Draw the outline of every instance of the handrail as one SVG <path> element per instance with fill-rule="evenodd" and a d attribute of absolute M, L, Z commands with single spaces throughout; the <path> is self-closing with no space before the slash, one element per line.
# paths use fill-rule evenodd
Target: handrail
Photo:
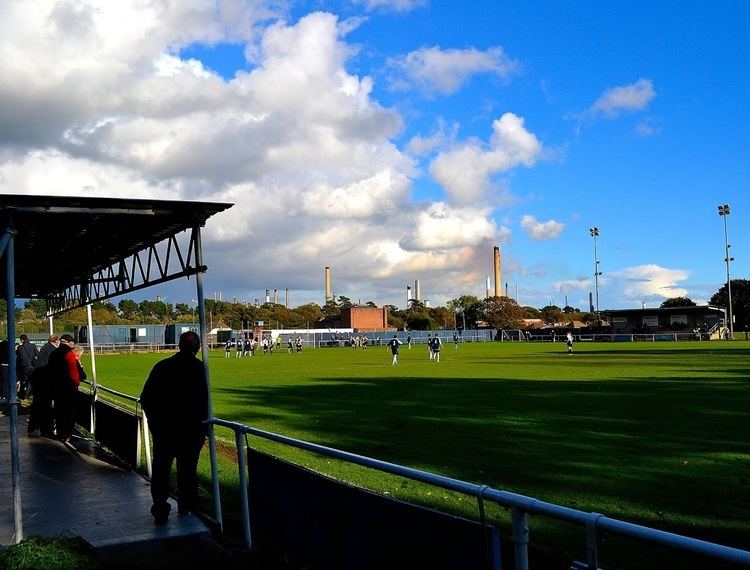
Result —
<path fill-rule="evenodd" d="M 527 514 L 537 514 L 585 526 L 589 535 L 593 532 L 593 538 L 587 535 L 587 547 L 589 560 L 596 560 L 596 531 L 600 529 L 627 537 L 730 562 L 750 566 L 750 551 L 743 550 L 630 523 L 591 512 L 586 512 L 550 503 L 512 492 L 499 490 L 391 463 L 277 434 L 219 418 L 213 418 L 206 422 L 234 430 L 238 453 L 244 457 L 244 449 L 240 453 L 241 439 L 240 434 L 247 434 L 356 464 L 470 495 L 479 499 L 490 500 L 502 506 L 513 509 L 513 538 L 517 554 L 516 561 L 516 570 L 527 570 L 526 546 L 528 542 Z M 243 500 L 243 528 L 246 544 L 249 548 L 252 543 L 249 525 L 249 507 L 247 501 Z M 238 460 L 239 469 L 243 471 L 245 462 Z"/>

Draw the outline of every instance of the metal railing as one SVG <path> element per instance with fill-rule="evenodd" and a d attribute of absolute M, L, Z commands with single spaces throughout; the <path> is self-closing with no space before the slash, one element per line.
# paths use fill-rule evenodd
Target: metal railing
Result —
<path fill-rule="evenodd" d="M 91 421 L 92 433 L 96 440 L 96 426 L 95 405 L 98 400 L 99 392 L 107 393 L 128 401 L 134 404 L 134 412 L 137 417 L 140 408 L 140 417 L 139 428 L 136 439 L 136 464 L 140 465 L 142 451 L 145 451 L 146 468 L 149 479 L 152 477 L 152 461 L 148 422 L 146 415 L 140 407 L 140 398 L 112 389 L 106 387 L 100 384 L 95 385 L 86 379 L 80 382 L 89 386 L 90 394 L 92 395 L 91 416 Z M 106 401 L 106 405 L 116 406 L 118 402 Z"/>
<path fill-rule="evenodd" d="M 250 435 L 417 481 L 433 485 L 475 497 L 481 506 L 485 500 L 510 509 L 512 514 L 512 540 L 514 547 L 516 570 L 528 570 L 528 546 L 530 537 L 528 523 L 528 515 L 540 515 L 582 526 L 585 532 L 586 568 L 593 570 L 598 568 L 598 536 L 600 532 L 609 532 L 633 539 L 716 559 L 721 561 L 750 566 L 750 552 L 610 518 L 600 514 L 581 511 L 561 506 L 511 492 L 498 490 L 485 485 L 474 484 L 296 439 L 269 432 L 230 421 L 214 418 L 209 423 L 234 430 L 238 466 L 244 542 L 249 549 L 252 545 L 246 466 L 246 455 L 243 436 Z"/>

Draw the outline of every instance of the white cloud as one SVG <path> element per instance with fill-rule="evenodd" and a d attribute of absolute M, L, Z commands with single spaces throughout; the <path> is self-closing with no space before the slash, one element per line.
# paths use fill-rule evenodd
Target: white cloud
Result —
<path fill-rule="evenodd" d="M 402 116 L 372 99 L 372 80 L 346 70 L 357 50 L 344 40 L 353 23 L 339 22 L 333 14 L 313 13 L 294 23 L 263 24 L 272 13 L 259 2 L 186 0 L 171 4 L 146 0 L 137 4 L 110 2 L 35 1 L 0 5 L 0 193 L 111 196 L 136 198 L 228 201 L 236 206 L 210 220 L 203 234 L 211 284 L 220 282 L 225 294 L 249 299 L 268 286 L 315 292 L 322 288 L 322 267 L 333 266 L 336 292 L 378 290 L 381 302 L 400 298 L 403 282 L 420 277 L 433 298 L 454 293 L 461 283 L 478 283 L 494 243 L 508 230 L 496 227 L 488 208 L 413 202 L 410 192 L 416 165 L 392 141 L 401 130 Z M 506 116 L 496 122 L 496 134 L 481 152 L 493 155 L 487 174 L 534 161 L 536 139 L 523 129 L 523 119 Z M 253 53 L 253 67 L 226 81 L 196 61 L 179 58 L 180 47 L 194 43 L 213 43 L 246 41 L 246 53 Z M 430 237 L 434 234 L 447 236 L 447 243 Z"/>
<path fill-rule="evenodd" d="M 407 12 L 420 7 L 427 5 L 427 0 L 356 0 L 357 3 L 364 3 L 368 11 L 380 10 L 394 12 Z"/>
<path fill-rule="evenodd" d="M 542 152 L 542 145 L 534 135 L 525 128 L 523 118 L 511 113 L 505 113 L 501 118 L 493 122 L 493 133 L 487 145 L 471 141 L 441 153 L 431 162 L 429 169 L 431 176 L 442 186 L 453 201 L 459 205 L 474 204 L 484 199 L 493 189 L 492 176 L 509 170 L 520 165 L 530 166 L 534 164 Z"/>
<path fill-rule="evenodd" d="M 660 129 L 649 122 L 647 120 L 636 125 L 636 133 L 643 137 L 650 137 L 655 135 L 659 133 Z"/>
<path fill-rule="evenodd" d="M 491 240 L 499 233 L 495 223 L 488 217 L 491 213 L 489 209 L 464 208 L 453 208 L 443 203 L 434 203 L 426 210 L 418 213 L 416 217 L 416 225 L 413 231 L 400 242 L 408 249 L 425 250 L 445 250 L 460 247 L 475 246 L 486 240 Z"/>
<path fill-rule="evenodd" d="M 394 72 L 390 80 L 392 89 L 405 90 L 415 88 L 429 95 L 436 94 L 449 95 L 456 92 L 475 75 L 485 73 L 505 78 L 518 69 L 518 63 L 508 57 L 499 46 L 483 51 L 473 48 L 443 50 L 436 46 L 418 49 L 398 58 L 389 59 L 388 65 Z"/>
<path fill-rule="evenodd" d="M 620 288 L 625 299 L 638 301 L 645 300 L 665 299 L 670 297 L 687 296 L 687 289 L 677 286 L 679 282 L 687 279 L 690 273 L 686 270 L 665 268 L 655 264 L 647 264 L 628 268 L 609 273 L 609 277 L 618 282 Z"/>
<path fill-rule="evenodd" d="M 631 84 L 607 89 L 588 110 L 587 114 L 592 117 L 603 116 L 614 118 L 625 112 L 631 112 L 645 109 L 648 105 L 656 96 L 652 80 L 642 78 Z"/>
<path fill-rule="evenodd" d="M 559 222 L 555 220 L 550 220 L 546 222 L 541 222 L 531 215 L 524 215 L 521 219 L 521 228 L 525 231 L 535 240 L 543 240 L 556 238 L 561 234 L 565 227 L 564 223 Z"/>
<path fill-rule="evenodd" d="M 431 135 L 424 137 L 420 135 L 415 135 L 408 143 L 406 148 L 410 154 L 417 156 L 422 156 L 427 155 L 438 149 L 442 148 L 454 141 L 457 135 L 459 127 L 458 123 L 447 124 L 444 120 L 439 120 L 436 130 Z"/>

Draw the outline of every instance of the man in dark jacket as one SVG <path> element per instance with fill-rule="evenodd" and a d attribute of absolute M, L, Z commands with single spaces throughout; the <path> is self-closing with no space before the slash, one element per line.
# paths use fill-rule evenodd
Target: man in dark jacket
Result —
<path fill-rule="evenodd" d="M 31 387 L 29 382 L 29 378 L 34 367 L 38 356 L 38 350 L 35 344 L 30 342 L 26 334 L 21 334 L 20 337 L 21 344 L 17 347 L 16 352 L 17 379 L 19 384 L 19 398 L 23 399 L 31 394 Z"/>
<path fill-rule="evenodd" d="M 208 394 L 203 364 L 196 356 L 200 346 L 200 339 L 195 332 L 189 331 L 181 335 L 179 341 L 179 352 L 155 365 L 146 381 L 141 396 L 141 404 L 148 421 L 153 440 L 153 462 L 151 488 L 153 503 L 151 511 L 157 525 L 167 523 L 171 507 L 168 502 L 169 490 L 169 478 L 173 461 L 177 463 L 177 500 L 179 513 L 187 513 L 196 508 L 198 490 L 197 467 L 200 452 L 205 442 L 208 427 L 204 422 L 208 417 Z"/>
<path fill-rule="evenodd" d="M 48 341 L 39 351 L 38 356 L 35 364 L 35 368 L 47 365 L 49 361 L 49 358 L 52 352 L 58 348 L 60 343 L 58 337 L 54 334 L 49 337 Z"/>

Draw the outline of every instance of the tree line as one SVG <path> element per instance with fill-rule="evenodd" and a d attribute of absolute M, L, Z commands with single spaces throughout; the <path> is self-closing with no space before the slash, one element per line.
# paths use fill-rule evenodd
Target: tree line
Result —
<path fill-rule="evenodd" d="M 514 299 L 507 297 L 493 297 L 482 299 L 472 295 L 462 295 L 447 302 L 445 306 L 429 307 L 420 301 L 412 300 L 408 308 L 401 309 L 393 305 L 386 305 L 389 325 L 397 329 L 428 330 L 461 328 L 472 329 L 482 326 L 501 329 L 525 328 L 527 319 L 534 319 L 548 325 L 565 325 L 575 322 L 594 324 L 597 314 L 570 306 L 560 307 L 551 304 L 540 308 L 519 305 Z M 292 308 L 270 302 L 258 306 L 237 302 L 205 300 L 207 324 L 212 327 L 251 328 L 255 321 L 263 321 L 267 328 L 314 328 L 316 322 L 325 316 L 340 314 L 342 310 L 354 306 L 347 296 L 338 296 L 321 305 L 310 303 Z M 96 302 L 92 304 L 92 320 L 98 324 L 131 324 L 192 323 L 198 320 L 197 307 L 184 303 L 169 303 L 158 300 L 135 301 L 127 298 L 116 302 Z M 19 332 L 43 332 L 47 330 L 46 309 L 44 300 L 33 299 L 26 301 L 22 307 L 17 306 L 15 315 Z M 731 281 L 733 310 L 736 330 L 743 330 L 750 322 L 750 280 L 736 279 Z M 71 310 L 55 318 L 56 330 L 69 330 L 87 323 L 86 309 L 79 308 Z M 710 304 L 725 307 L 728 299 L 726 283 L 710 298 Z M 677 297 L 663 301 L 662 307 L 695 306 L 690 298 Z M 6 301 L 0 299 L 0 320 L 6 321 Z M 375 307 L 375 303 L 369 300 L 365 305 Z"/>

